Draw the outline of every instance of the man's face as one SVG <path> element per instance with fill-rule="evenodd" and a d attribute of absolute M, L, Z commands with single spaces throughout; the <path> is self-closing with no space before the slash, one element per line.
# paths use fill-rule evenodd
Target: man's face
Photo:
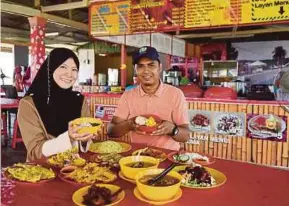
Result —
<path fill-rule="evenodd" d="M 158 84 L 160 78 L 161 66 L 157 60 L 152 60 L 148 58 L 144 57 L 145 58 L 141 58 L 135 67 L 136 71 L 136 73 L 141 84 L 145 86 L 152 86 Z"/>

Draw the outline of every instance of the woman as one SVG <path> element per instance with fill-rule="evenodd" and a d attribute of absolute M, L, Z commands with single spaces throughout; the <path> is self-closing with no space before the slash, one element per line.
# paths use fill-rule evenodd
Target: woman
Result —
<path fill-rule="evenodd" d="M 77 133 L 78 127 L 73 127 L 71 121 L 82 116 L 90 116 L 90 111 L 84 96 L 77 92 L 72 91 L 73 85 L 77 79 L 79 70 L 79 61 L 77 57 L 71 50 L 63 48 L 55 48 L 49 55 L 42 65 L 26 95 L 19 103 L 18 117 L 18 121 L 23 140 L 27 150 L 27 160 L 31 161 L 59 153 L 71 148 L 73 145 L 78 145 L 78 141 L 90 141 L 97 136 L 90 134 L 83 134 L 81 135 Z"/>

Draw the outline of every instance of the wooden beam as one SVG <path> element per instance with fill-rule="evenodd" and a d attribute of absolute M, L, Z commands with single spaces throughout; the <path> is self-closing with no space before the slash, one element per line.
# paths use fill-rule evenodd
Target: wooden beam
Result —
<path fill-rule="evenodd" d="M 10 44 L 21 46 L 30 46 L 30 42 L 22 42 L 10 40 L 5 40 L 1 39 L 1 43 L 5 43 Z"/>
<path fill-rule="evenodd" d="M 45 13 L 42 13 L 40 10 L 31 8 L 26 6 L 18 5 L 10 3 L 1 2 L 1 12 L 14 14 L 15 15 L 25 16 L 28 17 L 39 16 L 44 18 L 48 21 L 52 23 L 58 24 L 74 28 L 84 31 L 88 32 L 88 25 L 80 22 L 75 21 L 65 18 L 54 15 L 49 14 Z"/>
<path fill-rule="evenodd" d="M 73 10 L 71 8 L 68 12 L 69 19 L 71 19 L 72 21 L 73 17 Z M 71 3 L 71 0 L 68 0 L 68 3 Z"/>
<path fill-rule="evenodd" d="M 205 33 L 201 33 L 197 34 L 193 33 L 192 34 L 174 35 L 178 38 L 185 39 L 202 38 L 217 37 L 233 36 L 237 36 L 253 34 L 273 33 L 280 32 L 289 32 L 289 26 L 282 28 L 275 28 L 257 29 L 244 31 L 228 32 L 223 32 Z"/>
<path fill-rule="evenodd" d="M 41 0 L 34 0 L 34 7 L 38 9 L 41 7 Z"/>
<path fill-rule="evenodd" d="M 48 12 L 57 11 L 68 10 L 72 9 L 83 8 L 88 7 L 88 0 L 83 0 L 80 2 L 74 2 L 59 4 L 48 6 L 42 6 L 41 9 L 42 12 Z"/>

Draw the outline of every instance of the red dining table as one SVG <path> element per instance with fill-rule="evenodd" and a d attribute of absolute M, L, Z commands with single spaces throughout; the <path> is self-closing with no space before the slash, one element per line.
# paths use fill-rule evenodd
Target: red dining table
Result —
<path fill-rule="evenodd" d="M 9 128 L 11 128 L 11 121 L 10 114 L 11 110 L 17 110 L 19 105 L 19 99 L 13 99 L 5 98 L 1 98 L 0 103 L 1 101 L 1 117 L 3 121 L 3 131 L 4 141 L 4 145 L 7 144 L 8 138 L 8 131 L 10 131 Z M 8 129 L 7 126 L 7 116 L 8 118 Z"/>
<path fill-rule="evenodd" d="M 288 170 L 256 165 L 252 164 L 226 160 L 216 159 L 214 164 L 207 166 L 223 172 L 227 178 L 226 183 L 220 187 L 209 189 L 200 189 L 182 188 L 183 193 L 181 199 L 166 205 L 175 206 L 289 206 L 289 172 Z M 69 206 L 73 205 L 72 196 L 75 191 L 81 187 L 77 185 L 62 181 L 61 179 L 57 178 L 49 182 L 37 185 L 22 185 L 2 178 L 2 192 L 1 197 L 2 205 L 14 205 L 29 206 L 33 205 L 42 206 Z M 125 192 L 125 199 L 118 204 L 121 206 L 144 206 L 149 204 L 139 200 L 133 195 L 133 189 L 137 186 L 119 178 L 113 184 L 121 186 Z M 144 146 L 137 144 L 132 144 L 132 150 L 124 155 L 129 155 L 133 150 L 142 148 Z M 171 161 L 167 160 L 159 164 L 162 168 L 169 165 Z M 163 150 L 168 153 L 171 151 Z"/>

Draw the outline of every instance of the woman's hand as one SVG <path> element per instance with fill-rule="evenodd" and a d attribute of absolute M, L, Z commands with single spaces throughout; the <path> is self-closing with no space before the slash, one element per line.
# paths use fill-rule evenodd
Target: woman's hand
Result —
<path fill-rule="evenodd" d="M 172 133 L 173 128 L 174 130 L 175 124 L 169 121 L 163 121 L 162 123 L 158 125 L 157 130 L 155 130 L 155 131 L 151 133 L 151 135 L 162 136 L 167 135 L 171 135 Z"/>
<path fill-rule="evenodd" d="M 77 131 L 82 128 L 80 126 L 76 126 L 71 122 L 69 122 L 68 133 L 71 140 L 72 141 L 89 141 L 91 139 L 96 139 L 97 135 L 98 137 L 99 135 L 98 133 L 94 134 L 89 134 L 85 133 L 83 134 L 79 134 Z"/>

